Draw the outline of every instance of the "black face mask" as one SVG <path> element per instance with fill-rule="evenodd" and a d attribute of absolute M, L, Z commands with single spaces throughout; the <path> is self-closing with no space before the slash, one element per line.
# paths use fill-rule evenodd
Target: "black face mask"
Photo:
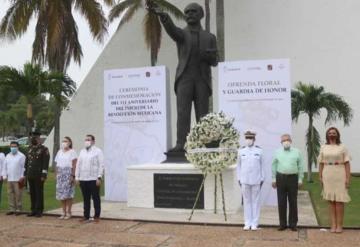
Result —
<path fill-rule="evenodd" d="M 37 145 L 38 143 L 37 139 L 38 138 L 35 137 L 31 138 L 31 144 L 33 145 Z"/>

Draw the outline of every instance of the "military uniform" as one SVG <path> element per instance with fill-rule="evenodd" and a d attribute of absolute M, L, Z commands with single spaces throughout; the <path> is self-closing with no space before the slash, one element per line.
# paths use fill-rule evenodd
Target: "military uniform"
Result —
<path fill-rule="evenodd" d="M 264 166 L 263 161 L 263 153 L 262 149 L 258 146 L 253 145 L 251 146 L 246 146 L 240 149 L 238 155 L 237 174 L 237 178 L 241 187 L 243 199 L 244 209 L 244 216 L 245 224 L 244 229 L 247 230 L 251 229 L 256 231 L 260 215 L 260 192 L 261 186 L 265 178 Z"/>
<path fill-rule="evenodd" d="M 28 216 L 41 216 L 43 212 L 44 206 L 43 192 L 44 182 L 47 176 L 50 157 L 48 148 L 41 144 L 37 144 L 39 145 L 34 145 L 30 146 L 26 159 L 24 176 L 27 176 L 30 191 L 31 203 L 31 214 Z"/>

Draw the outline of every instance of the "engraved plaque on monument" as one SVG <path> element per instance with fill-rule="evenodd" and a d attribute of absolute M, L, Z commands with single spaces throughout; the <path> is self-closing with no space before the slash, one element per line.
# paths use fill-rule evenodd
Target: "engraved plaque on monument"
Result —
<path fill-rule="evenodd" d="M 199 189 L 203 179 L 203 174 L 164 174 L 160 173 L 158 174 L 154 174 L 154 208 L 175 208 L 192 209 Z M 195 209 L 204 209 L 204 191 L 202 188 L 198 202 Z"/>

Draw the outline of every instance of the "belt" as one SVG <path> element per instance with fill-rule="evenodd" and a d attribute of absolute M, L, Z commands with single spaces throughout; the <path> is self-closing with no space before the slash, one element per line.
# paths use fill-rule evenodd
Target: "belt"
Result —
<path fill-rule="evenodd" d="M 342 165 L 345 163 L 341 162 L 326 162 L 323 164 L 328 165 Z"/>
<path fill-rule="evenodd" d="M 298 176 L 298 174 L 285 174 L 277 172 L 277 175 L 282 176 Z"/>

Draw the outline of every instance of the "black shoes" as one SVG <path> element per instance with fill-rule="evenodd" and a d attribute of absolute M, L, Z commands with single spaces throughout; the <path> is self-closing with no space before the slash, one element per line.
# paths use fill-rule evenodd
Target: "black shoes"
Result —
<path fill-rule="evenodd" d="M 278 231 L 283 231 L 287 229 L 287 227 L 281 226 L 278 228 Z M 289 227 L 290 230 L 296 232 L 297 231 L 297 227 L 296 226 L 294 227 Z"/>
<path fill-rule="evenodd" d="M 27 214 L 27 217 L 42 217 L 42 213 L 34 212 L 30 212 L 32 213 Z"/>

